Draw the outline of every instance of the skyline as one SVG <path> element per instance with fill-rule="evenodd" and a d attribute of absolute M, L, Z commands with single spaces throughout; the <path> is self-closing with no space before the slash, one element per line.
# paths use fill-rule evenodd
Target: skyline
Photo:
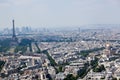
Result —
<path fill-rule="evenodd" d="M 11 20 L 14 19 L 15 19 L 16 23 L 16 27 L 29 26 L 37 28 L 42 28 L 46 27 L 51 28 L 56 28 L 62 26 L 79 26 L 89 24 L 120 24 L 120 15 L 119 17 L 120 12 L 119 7 L 120 9 L 120 1 L 118 0 L 99 0 L 101 1 L 95 0 L 73 0 L 65 0 L 67 1 L 61 0 L 57 1 L 53 0 L 49 1 L 50 0 L 1 0 L 0 3 L 0 13 L 0 27 L 2 28 L 11 27 Z"/>

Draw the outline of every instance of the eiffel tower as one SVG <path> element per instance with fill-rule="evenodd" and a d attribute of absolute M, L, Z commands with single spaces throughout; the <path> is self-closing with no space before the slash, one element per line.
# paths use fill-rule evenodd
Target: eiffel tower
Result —
<path fill-rule="evenodd" d="M 18 40 L 16 36 L 15 29 L 14 19 L 13 21 L 12 19 L 13 26 L 12 33 L 13 31 L 12 40 L 12 45 L 17 45 L 18 44 Z"/>

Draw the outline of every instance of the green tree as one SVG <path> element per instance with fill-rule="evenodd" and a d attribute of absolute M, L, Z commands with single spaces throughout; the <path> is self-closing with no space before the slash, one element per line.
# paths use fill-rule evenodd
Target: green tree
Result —
<path fill-rule="evenodd" d="M 5 63 L 4 61 L 0 61 L 0 71 L 1 71 Z"/>
<path fill-rule="evenodd" d="M 104 65 L 100 65 L 102 66 L 99 66 L 93 69 L 94 72 L 100 72 L 105 71 L 105 69 Z"/>
<path fill-rule="evenodd" d="M 66 78 L 63 80 L 77 80 L 76 77 L 75 78 L 72 74 L 68 74 Z"/>
<path fill-rule="evenodd" d="M 117 80 L 117 78 L 113 78 L 112 80 Z"/>

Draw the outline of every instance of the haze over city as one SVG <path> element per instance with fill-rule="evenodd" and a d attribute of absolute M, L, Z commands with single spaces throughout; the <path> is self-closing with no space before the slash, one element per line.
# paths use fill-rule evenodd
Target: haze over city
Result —
<path fill-rule="evenodd" d="M 118 0 L 0 0 L 0 28 L 11 28 L 11 20 L 14 19 L 15 19 L 16 23 L 16 27 L 29 26 L 33 27 L 34 28 L 45 28 L 43 27 L 51 28 L 55 28 L 69 26 L 75 27 L 73 26 L 79 26 L 89 24 L 120 24 L 120 15 L 119 17 L 120 11 L 120 1 Z"/>
<path fill-rule="evenodd" d="M 120 80 L 120 15 L 120 0 L 0 0 L 0 80 Z"/>

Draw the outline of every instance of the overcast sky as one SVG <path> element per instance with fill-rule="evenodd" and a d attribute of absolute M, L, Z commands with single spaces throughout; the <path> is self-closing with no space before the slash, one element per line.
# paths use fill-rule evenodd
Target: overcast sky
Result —
<path fill-rule="evenodd" d="M 85 24 L 120 24 L 120 0 L 0 0 L 0 28 L 7 27 L 11 27 L 12 25 L 11 21 L 13 20 L 11 19 L 15 19 L 15 23 L 17 27 L 27 26 L 38 27 L 46 27 L 44 26 L 50 27 L 55 26 L 53 27 L 66 26 L 77 26 Z"/>

